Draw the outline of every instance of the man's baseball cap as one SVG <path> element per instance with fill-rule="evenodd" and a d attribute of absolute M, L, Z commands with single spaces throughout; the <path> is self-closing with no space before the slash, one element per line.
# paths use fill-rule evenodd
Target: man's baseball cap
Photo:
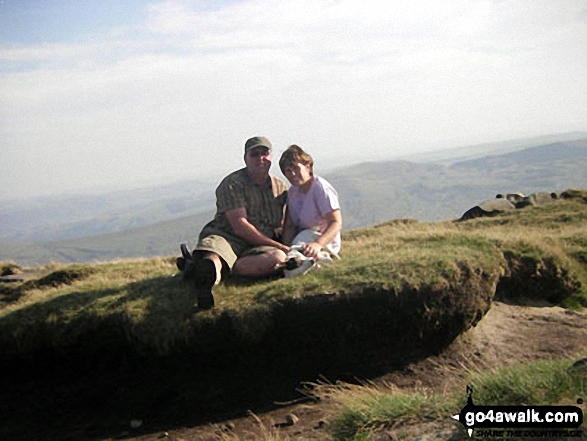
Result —
<path fill-rule="evenodd" d="M 269 140 L 265 137 L 260 136 L 258 137 L 253 137 L 247 140 L 245 144 L 245 153 L 246 153 L 251 150 L 258 147 L 264 147 L 270 150 L 272 149 L 272 145 Z"/>

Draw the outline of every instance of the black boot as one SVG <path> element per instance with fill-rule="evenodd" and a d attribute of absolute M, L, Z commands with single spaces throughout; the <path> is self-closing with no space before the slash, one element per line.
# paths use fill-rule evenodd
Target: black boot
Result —
<path fill-rule="evenodd" d="M 194 282 L 196 290 L 197 300 L 197 305 L 199 309 L 209 309 L 214 307 L 214 288 L 217 276 L 215 263 L 211 259 L 202 258 L 204 259 L 199 259 L 195 262 L 194 275 Z"/>
<path fill-rule="evenodd" d="M 180 249 L 183 256 L 176 259 L 176 265 L 179 270 L 182 274 L 184 279 L 188 280 L 193 278 L 195 266 L 193 257 L 188 248 L 186 244 L 181 244 Z"/>

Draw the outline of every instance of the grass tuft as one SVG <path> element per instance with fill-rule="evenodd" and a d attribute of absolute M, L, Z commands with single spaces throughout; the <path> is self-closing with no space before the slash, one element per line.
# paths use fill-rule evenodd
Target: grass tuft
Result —
<path fill-rule="evenodd" d="M 334 403 L 337 411 L 330 421 L 330 428 L 333 438 L 342 440 L 351 439 L 356 440 L 381 429 L 404 424 L 416 420 L 433 420 L 451 411 L 450 404 L 443 397 L 429 394 L 425 391 L 419 391 L 412 393 L 408 393 L 398 390 L 392 385 L 358 385 L 338 384 L 331 386 L 323 385 L 319 386 L 319 394 L 322 399 L 327 398 Z"/>
<path fill-rule="evenodd" d="M 315 385 L 313 392 L 318 398 L 329 403 L 331 410 L 330 423 L 331 433 L 335 440 L 356 441 L 366 439 L 375 432 L 396 427 L 439 419 L 445 419 L 458 412 L 465 404 L 466 398 L 463 390 L 454 390 L 450 393 L 440 394 L 425 390 L 399 390 L 393 384 L 373 385 L 352 385 L 341 383 L 333 385 L 323 384 Z M 576 358 L 569 359 L 540 361 L 488 370 L 476 370 L 471 372 L 467 381 L 473 388 L 473 397 L 476 405 L 539 405 L 558 404 L 566 401 L 570 402 L 587 395 L 587 370 L 584 365 L 574 365 Z"/>
<path fill-rule="evenodd" d="M 583 370 L 573 367 L 574 358 L 564 360 L 542 360 L 527 364 L 475 372 L 471 374 L 469 381 L 474 391 L 475 403 L 479 405 L 544 405 L 557 403 L 565 398 L 582 397 L 587 395 L 587 370 Z"/>

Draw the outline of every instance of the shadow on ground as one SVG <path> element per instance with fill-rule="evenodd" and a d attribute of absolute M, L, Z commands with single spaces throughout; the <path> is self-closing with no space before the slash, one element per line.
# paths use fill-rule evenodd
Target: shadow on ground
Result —
<path fill-rule="evenodd" d="M 199 425 L 244 415 L 248 411 L 260 413 L 279 407 L 277 403 L 306 399 L 299 389 L 305 381 L 314 381 L 320 377 L 351 382 L 379 375 L 402 366 L 396 354 L 386 358 L 384 354 L 371 353 L 344 366 L 324 366 L 320 369 L 313 363 L 298 363 L 294 366 L 268 361 L 272 355 L 256 357 L 260 354 L 230 353 L 204 360 L 197 354 L 181 354 L 170 357 L 142 357 L 135 354 L 109 351 L 101 356 L 92 356 L 84 359 L 62 355 L 26 363 L 21 361 L 18 367 L 4 374 L 0 382 L 0 439 L 55 440 L 96 440 L 108 438 L 118 438 Z M 142 420 L 142 428 L 135 430 L 129 429 L 131 420 Z M 418 358 L 415 353 L 405 363 Z"/>

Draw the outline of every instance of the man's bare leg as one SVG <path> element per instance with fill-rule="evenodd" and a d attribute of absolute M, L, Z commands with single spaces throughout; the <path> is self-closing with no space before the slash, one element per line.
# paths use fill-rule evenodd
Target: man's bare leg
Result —
<path fill-rule="evenodd" d="M 202 255 L 195 265 L 195 279 L 198 307 L 201 309 L 208 309 L 214 306 L 214 287 L 220 283 L 221 279 L 221 272 L 223 265 L 222 260 L 218 254 L 209 252 Z M 282 263 L 286 260 L 286 255 L 282 250 L 275 249 L 256 255 L 247 256 L 237 259 L 231 271 L 236 275 L 257 277 L 269 275 L 273 273 L 277 264 Z"/>
<path fill-rule="evenodd" d="M 208 252 L 204 254 L 203 254 L 202 258 L 211 260 L 214 264 L 216 271 L 216 279 L 214 285 L 215 286 L 219 284 L 221 280 L 221 274 L 223 263 L 222 265 L 222 260 L 218 254 L 212 252 Z"/>
<path fill-rule="evenodd" d="M 239 258 L 235 263 L 232 269 L 232 272 L 237 275 L 258 277 L 270 275 L 275 271 L 275 266 L 286 261 L 286 255 L 282 250 L 275 249 L 256 255 L 250 255 Z"/>

